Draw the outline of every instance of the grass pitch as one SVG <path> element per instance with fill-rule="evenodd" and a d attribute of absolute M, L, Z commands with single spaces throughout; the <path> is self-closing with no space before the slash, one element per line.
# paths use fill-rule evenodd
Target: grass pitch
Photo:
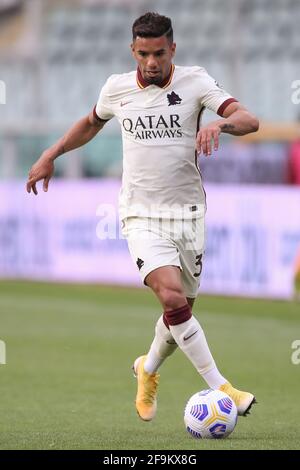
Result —
<path fill-rule="evenodd" d="M 141 422 L 135 413 L 134 402 L 136 384 L 131 372 L 131 364 L 138 355 L 146 352 L 152 339 L 155 322 L 162 310 L 150 291 L 109 287 L 47 284 L 23 282 L 0 282 L 0 339 L 6 342 L 7 365 L 0 365 L 0 449 L 146 449 L 150 450 L 173 449 L 300 449 L 299 417 L 300 413 L 300 365 L 293 365 L 291 360 L 293 340 L 300 339 L 300 305 L 294 303 L 222 298 L 200 296 L 193 310 L 203 326 L 217 363 L 222 373 L 238 387 L 254 392 L 258 401 L 249 417 L 239 419 L 236 429 L 227 440 L 195 440 L 184 430 L 183 411 L 185 403 L 192 394 L 207 387 L 181 352 L 177 351 L 160 369 L 161 376 L 157 417 L 152 423 Z"/>

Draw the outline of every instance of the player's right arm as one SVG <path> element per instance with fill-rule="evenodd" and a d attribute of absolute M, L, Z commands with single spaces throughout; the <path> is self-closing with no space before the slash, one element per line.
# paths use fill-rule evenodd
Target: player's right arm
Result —
<path fill-rule="evenodd" d="M 67 131 L 65 135 L 61 138 L 52 146 L 45 150 L 30 170 L 26 187 L 29 194 L 32 190 L 34 194 L 38 195 L 36 184 L 38 181 L 43 180 L 43 190 L 47 192 L 49 182 L 54 172 L 54 160 L 61 155 L 84 145 L 96 136 L 96 135 L 103 127 L 107 121 L 99 118 L 94 109 L 91 113 L 78 121 Z"/>

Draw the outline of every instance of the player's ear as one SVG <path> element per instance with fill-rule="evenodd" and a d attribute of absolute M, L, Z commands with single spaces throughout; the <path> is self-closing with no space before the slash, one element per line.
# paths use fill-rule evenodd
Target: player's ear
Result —
<path fill-rule="evenodd" d="M 134 41 L 133 41 L 130 46 L 132 55 L 135 60 L 136 60 L 135 50 L 135 46 Z"/>

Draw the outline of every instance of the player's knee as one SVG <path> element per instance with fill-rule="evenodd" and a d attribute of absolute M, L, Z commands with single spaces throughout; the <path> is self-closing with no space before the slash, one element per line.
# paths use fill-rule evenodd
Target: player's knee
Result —
<path fill-rule="evenodd" d="M 161 287 L 158 294 L 164 308 L 164 311 L 170 311 L 179 308 L 185 304 L 186 302 L 186 298 L 183 291 L 180 287 L 176 287 L 172 288 L 168 287 Z"/>

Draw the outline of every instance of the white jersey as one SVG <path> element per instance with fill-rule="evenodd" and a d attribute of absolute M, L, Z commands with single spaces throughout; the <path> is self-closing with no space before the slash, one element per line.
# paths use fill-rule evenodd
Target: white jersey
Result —
<path fill-rule="evenodd" d="M 207 108 L 221 115 L 228 104 L 236 100 L 219 86 L 214 79 L 207 74 L 206 70 L 200 67 L 172 66 L 171 74 L 160 86 L 149 84 L 144 81 L 139 70 L 109 77 L 101 91 L 95 110 L 95 116 L 106 121 L 116 116 L 122 128 L 123 152 L 123 175 L 119 201 L 120 205 L 119 210 L 121 219 L 131 216 L 189 218 L 203 215 L 205 211 L 205 195 L 195 153 L 195 138 L 200 126 L 202 112 Z"/>

